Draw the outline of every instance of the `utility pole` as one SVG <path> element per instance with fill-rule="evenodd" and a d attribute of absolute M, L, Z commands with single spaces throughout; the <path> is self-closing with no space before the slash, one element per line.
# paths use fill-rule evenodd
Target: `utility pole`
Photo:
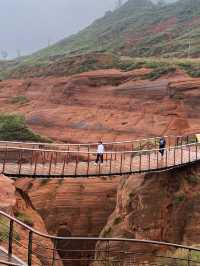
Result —
<path fill-rule="evenodd" d="M 189 39 L 188 46 L 188 58 L 190 58 L 191 52 L 191 39 Z"/>
<path fill-rule="evenodd" d="M 51 43 L 51 41 L 49 37 L 48 39 L 48 47 L 50 47 Z"/>

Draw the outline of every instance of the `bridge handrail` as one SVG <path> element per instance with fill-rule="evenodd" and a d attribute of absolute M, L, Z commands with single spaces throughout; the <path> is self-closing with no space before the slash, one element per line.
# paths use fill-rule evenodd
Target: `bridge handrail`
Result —
<path fill-rule="evenodd" d="M 50 235 L 40 232 L 29 226 L 20 221 L 14 217 L 2 211 L 0 211 L 0 215 L 1 215 L 16 223 L 35 234 L 39 236 L 53 240 L 80 240 L 99 241 L 113 241 L 117 242 L 121 241 L 123 242 L 140 243 L 149 244 L 166 246 L 171 247 L 180 248 L 189 250 L 193 251 L 197 251 L 200 252 L 200 248 L 189 246 L 177 244 L 170 243 L 166 242 L 162 242 L 150 240 L 137 239 L 119 238 L 105 238 L 99 237 L 101 238 L 95 237 L 61 237 Z"/>
<path fill-rule="evenodd" d="M 99 142 L 89 143 L 74 143 L 76 144 L 70 143 L 59 143 L 35 142 L 29 142 L 5 141 L 0 141 L 0 145 L 1 143 L 10 144 L 18 144 L 35 145 L 43 145 L 52 146 L 56 146 L 60 147 L 61 146 L 80 146 L 97 145 L 98 143 Z M 121 141 L 109 142 L 103 142 L 104 145 L 109 145 L 125 144 L 135 142 L 149 141 L 151 140 L 160 139 L 161 137 L 161 136 L 157 136 L 159 137 L 154 137 L 138 139 Z M 168 135 L 162 136 L 162 137 L 167 138 L 174 137 L 179 138 L 183 138 L 189 136 L 195 135 L 198 134 L 197 132 L 195 133 L 191 133 L 188 135 Z"/>
<path fill-rule="evenodd" d="M 68 153 L 74 154 L 72 153 L 81 154 L 87 154 L 85 155 L 91 154 L 96 155 L 96 152 L 81 151 L 73 150 L 75 151 L 57 150 L 42 149 L 30 148 L 16 147 L 10 146 L 8 147 L 0 146 L 0 149 L 15 150 L 29 151 L 44 152 L 51 152 L 61 154 L 70 154 Z M 107 154 L 119 154 L 142 153 L 157 152 L 161 149 L 142 149 L 144 150 L 140 150 L 122 151 L 108 151 L 104 152 L 105 156 Z M 170 150 L 184 148 L 193 146 L 200 145 L 200 143 L 198 143 L 194 142 L 194 143 L 187 144 L 175 146 L 172 146 L 168 148 L 164 148 L 163 151 Z"/>
<path fill-rule="evenodd" d="M 13 266 L 23 266 L 20 264 L 18 264 L 6 261 L 0 260 L 0 265 L 4 265 Z"/>

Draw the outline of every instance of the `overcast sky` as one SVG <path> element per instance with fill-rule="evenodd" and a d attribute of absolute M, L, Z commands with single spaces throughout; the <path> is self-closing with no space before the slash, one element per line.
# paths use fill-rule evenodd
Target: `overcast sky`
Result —
<path fill-rule="evenodd" d="M 114 8 L 116 0 L 0 0 L 0 50 L 4 49 L 8 51 L 10 57 L 16 56 L 16 52 L 19 48 L 22 55 L 30 53 L 47 46 L 49 40 L 51 44 L 76 32 L 88 25 L 95 19 L 102 16 L 106 11 Z"/>

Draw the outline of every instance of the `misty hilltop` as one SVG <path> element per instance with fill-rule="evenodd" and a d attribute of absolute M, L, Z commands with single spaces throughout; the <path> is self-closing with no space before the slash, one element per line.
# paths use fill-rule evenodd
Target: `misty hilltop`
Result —
<path fill-rule="evenodd" d="M 200 54 L 200 0 L 181 0 L 171 3 L 166 4 L 166 1 L 159 1 L 156 3 L 149 0 L 130 0 L 114 11 L 108 11 L 105 16 L 97 20 L 88 27 L 78 33 L 34 54 L 33 56 L 38 58 L 43 57 L 63 54 L 70 55 L 74 55 L 96 51 L 101 52 L 113 52 L 121 55 L 136 56 L 140 57 L 147 56 L 167 56 L 186 57 L 189 52 L 191 56 L 195 57 Z"/>

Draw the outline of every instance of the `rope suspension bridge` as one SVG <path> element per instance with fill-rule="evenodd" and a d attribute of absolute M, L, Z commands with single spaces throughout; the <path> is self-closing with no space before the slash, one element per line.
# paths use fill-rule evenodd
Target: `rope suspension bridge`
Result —
<path fill-rule="evenodd" d="M 197 138 L 197 134 L 193 134 L 186 136 L 165 136 L 167 145 L 164 151 L 164 157 L 161 156 L 159 148 L 159 138 L 153 138 L 130 141 L 105 143 L 104 164 L 95 165 L 96 151 L 97 143 L 83 144 L 59 144 L 37 143 L 7 142 L 4 141 L 0 142 L 0 172 L 11 177 L 86 177 L 99 176 L 120 175 L 158 171 L 177 167 L 191 163 L 200 160 L 200 144 Z"/>
<path fill-rule="evenodd" d="M 1 211 L 0 212 L 0 229 L 3 234 L 0 234 L 0 265 L 25 266 L 64 266 L 71 266 L 75 265 L 88 266 L 147 266 L 196 266 L 200 265 L 200 249 L 186 246 L 162 242 L 154 241 L 130 239 L 116 238 L 95 238 L 73 237 L 58 237 L 44 234 L 28 226 L 11 216 Z"/>
<path fill-rule="evenodd" d="M 167 145 L 164 151 L 164 156 L 160 156 L 159 143 L 159 138 L 153 138 L 122 142 L 104 143 L 106 151 L 104 155 L 105 162 L 101 165 L 94 165 L 94 161 L 96 157 L 96 149 L 97 143 L 83 144 L 56 144 L 40 143 L 0 142 L 0 165 L 2 173 L 9 176 L 17 177 L 24 176 L 47 177 L 76 177 L 80 176 L 87 177 L 91 176 L 118 175 L 156 171 L 164 170 L 189 164 L 196 161 L 200 160 L 200 144 L 198 140 L 198 135 L 194 134 L 187 136 L 166 136 L 165 138 Z M 0 210 L 0 265 L 25 266 L 69 266 L 73 265 L 78 266 L 145 266 L 149 265 L 154 266 L 196 266 L 200 265 L 200 248 L 155 241 L 118 238 L 99 238 L 69 237 L 57 237 L 42 233 L 34 229 Z"/>

